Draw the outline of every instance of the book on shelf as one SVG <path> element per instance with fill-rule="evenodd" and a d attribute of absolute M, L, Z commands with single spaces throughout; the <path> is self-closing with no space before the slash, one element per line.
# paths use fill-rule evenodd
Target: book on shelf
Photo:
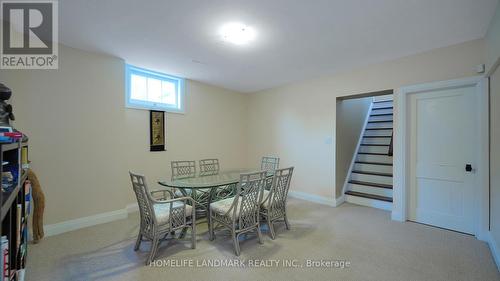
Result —
<path fill-rule="evenodd" d="M 28 151 L 28 147 L 22 147 L 21 150 L 21 165 L 22 169 L 28 169 L 29 167 Z"/>
<path fill-rule="evenodd" d="M 9 242 L 7 238 L 7 236 L 2 236 L 1 239 L 1 251 L 2 251 L 1 255 L 2 263 L 1 261 L 2 269 L 2 279 L 3 281 L 7 281 L 10 279 L 9 268 Z"/>
<path fill-rule="evenodd" d="M 16 254 L 18 251 L 20 246 L 21 238 L 21 231 L 22 213 L 22 204 L 17 204 L 16 221 Z"/>
<path fill-rule="evenodd" d="M 31 209 L 31 203 L 30 205 L 31 199 L 31 183 L 28 179 L 24 184 L 25 194 L 25 214 L 26 218 L 30 213 Z"/>

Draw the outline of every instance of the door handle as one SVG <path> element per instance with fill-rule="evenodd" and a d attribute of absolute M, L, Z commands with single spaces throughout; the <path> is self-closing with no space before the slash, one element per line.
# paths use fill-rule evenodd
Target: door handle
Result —
<path fill-rule="evenodd" d="M 473 169 L 471 164 L 466 164 L 465 167 L 465 171 L 467 172 L 471 172 Z"/>

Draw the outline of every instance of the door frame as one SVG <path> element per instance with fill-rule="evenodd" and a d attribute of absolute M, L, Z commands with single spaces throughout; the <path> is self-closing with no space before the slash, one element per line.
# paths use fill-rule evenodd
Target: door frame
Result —
<path fill-rule="evenodd" d="M 409 158 L 410 153 L 409 136 L 410 130 L 409 119 L 409 94 L 416 94 L 432 90 L 436 90 L 471 86 L 475 87 L 476 91 L 478 120 L 479 124 L 479 147 L 478 164 L 476 169 L 479 186 L 479 192 L 475 192 L 474 204 L 475 208 L 475 217 L 474 235 L 480 240 L 486 241 L 489 228 L 489 118 L 488 79 L 481 76 L 427 83 L 402 87 L 394 93 L 394 132 L 393 147 L 394 153 L 393 202 L 392 219 L 403 222 L 408 220 L 409 196 L 410 183 Z"/>

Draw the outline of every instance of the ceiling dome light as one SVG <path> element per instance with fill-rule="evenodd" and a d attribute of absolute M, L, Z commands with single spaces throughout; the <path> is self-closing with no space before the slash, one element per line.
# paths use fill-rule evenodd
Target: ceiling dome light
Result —
<path fill-rule="evenodd" d="M 241 23 L 230 23 L 223 25 L 220 31 L 223 40 L 232 43 L 236 45 L 243 45 L 248 43 L 253 40 L 256 36 L 256 32 L 253 28 Z"/>

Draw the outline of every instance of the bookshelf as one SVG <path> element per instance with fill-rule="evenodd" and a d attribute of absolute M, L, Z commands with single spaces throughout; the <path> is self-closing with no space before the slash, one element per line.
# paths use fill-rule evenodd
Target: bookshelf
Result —
<path fill-rule="evenodd" d="M 0 195 L 1 208 L 0 213 L 1 220 L 0 231 L 2 237 L 1 241 L 0 266 L 2 275 L 0 281 L 23 281 L 26 263 L 26 259 L 28 242 L 28 219 L 31 207 L 31 187 L 27 179 L 27 163 L 28 143 L 19 140 L 12 143 L 0 143 L 0 161 L 1 165 L 0 172 L 2 176 L 2 191 Z"/>

